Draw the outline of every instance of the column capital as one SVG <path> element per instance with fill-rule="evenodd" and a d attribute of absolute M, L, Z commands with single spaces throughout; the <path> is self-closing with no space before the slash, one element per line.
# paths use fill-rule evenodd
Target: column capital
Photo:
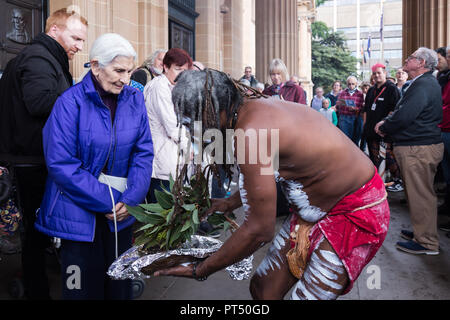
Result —
<path fill-rule="evenodd" d="M 298 0 L 297 2 L 297 6 L 300 7 L 305 7 L 309 10 L 315 10 L 315 1 L 311 0 Z"/>

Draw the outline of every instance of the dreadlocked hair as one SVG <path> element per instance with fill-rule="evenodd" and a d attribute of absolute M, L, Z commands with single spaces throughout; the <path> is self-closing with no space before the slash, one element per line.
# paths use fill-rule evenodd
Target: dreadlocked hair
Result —
<path fill-rule="evenodd" d="M 175 112 L 177 116 L 178 125 L 183 124 L 187 124 L 192 138 L 194 135 L 194 124 L 198 121 L 202 123 L 202 137 L 206 130 L 211 128 L 220 129 L 220 115 L 221 111 L 225 111 L 226 115 L 226 129 L 234 129 L 236 122 L 238 112 L 245 98 L 253 99 L 262 97 L 269 98 L 253 88 L 245 85 L 236 80 L 231 78 L 228 74 L 212 69 L 207 68 L 201 71 L 185 71 L 179 75 L 175 81 L 176 85 L 172 92 L 172 98 L 174 105 Z M 223 161 L 223 165 L 226 175 L 231 183 L 233 172 L 233 166 Z M 219 165 L 213 162 L 209 169 L 218 179 L 221 184 L 217 166 Z M 201 172 L 201 166 L 200 166 L 194 171 Z"/>

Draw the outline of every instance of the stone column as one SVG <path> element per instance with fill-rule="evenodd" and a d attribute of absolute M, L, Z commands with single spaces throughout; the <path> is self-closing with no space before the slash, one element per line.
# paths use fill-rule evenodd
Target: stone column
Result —
<path fill-rule="evenodd" d="M 439 47 L 450 45 L 450 4 L 448 0 L 403 0 L 403 58 L 404 60 L 417 49 L 423 46 L 431 49 L 435 49 Z"/>
<path fill-rule="evenodd" d="M 308 102 L 312 99 L 313 95 L 312 70 L 312 58 L 311 45 L 312 37 L 311 24 L 315 18 L 315 8 L 314 1 L 310 0 L 302 0 L 298 2 L 299 37 L 299 71 L 298 75 L 304 89 L 307 93 Z"/>
<path fill-rule="evenodd" d="M 297 0 L 257 0 L 256 7 L 256 77 L 262 82 L 269 82 L 269 66 L 272 60 L 276 58 L 282 59 L 286 65 L 290 74 L 299 74 L 299 64 L 298 57 L 299 53 L 297 7 Z"/>
<path fill-rule="evenodd" d="M 133 1 L 127 0 L 125 1 L 119 0 L 119 2 L 123 2 L 122 6 L 127 5 L 130 1 L 132 6 L 137 1 L 137 12 L 132 21 L 138 24 L 137 43 L 136 49 L 138 56 L 137 61 L 137 65 L 141 65 L 146 58 L 152 55 L 155 50 L 160 49 L 168 49 L 169 42 L 168 21 L 168 0 L 141 0 Z"/>
<path fill-rule="evenodd" d="M 221 12 L 221 1 L 217 0 L 196 0 L 196 10 L 199 14 L 199 15 L 196 21 L 196 60 L 200 61 L 207 67 L 222 70 L 223 68 L 223 39 L 222 35 L 223 31 L 223 15 Z"/>
<path fill-rule="evenodd" d="M 223 18 L 223 44 L 224 50 L 223 63 L 223 71 L 230 74 L 233 78 L 238 78 L 242 76 L 243 53 L 243 33 L 244 31 L 242 27 L 243 23 L 243 8 L 241 0 L 225 0 L 223 3 L 228 10 L 228 11 Z"/>
<path fill-rule="evenodd" d="M 85 70 L 83 64 L 89 60 L 89 51 L 93 42 L 102 34 L 110 32 L 118 33 L 130 41 L 137 53 L 136 65 L 140 65 L 157 48 L 168 49 L 168 0 L 111 0 L 107 1 L 89 0 L 49 0 L 49 12 L 51 13 L 59 9 L 72 6 L 83 16 L 87 19 L 89 24 L 87 40 L 84 48 L 82 52 L 77 54 L 71 63 L 71 71 L 75 79 L 83 75 Z"/>

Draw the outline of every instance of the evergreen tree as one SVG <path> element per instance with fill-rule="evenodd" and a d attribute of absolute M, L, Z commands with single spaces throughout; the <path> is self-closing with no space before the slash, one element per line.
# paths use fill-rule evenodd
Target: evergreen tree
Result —
<path fill-rule="evenodd" d="M 324 22 L 314 22 L 312 25 L 312 80 L 316 87 L 320 86 L 324 88 L 325 92 L 330 91 L 333 82 L 340 79 L 344 84 L 348 76 L 352 75 L 356 75 L 357 70 L 356 69 L 357 59 L 352 56 L 345 44 L 345 39 L 343 33 L 339 32 L 333 32 Z"/>

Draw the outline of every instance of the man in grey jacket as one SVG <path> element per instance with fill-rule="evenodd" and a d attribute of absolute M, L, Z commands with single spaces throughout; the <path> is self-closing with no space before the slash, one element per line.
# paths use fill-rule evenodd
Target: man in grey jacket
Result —
<path fill-rule="evenodd" d="M 397 242 L 397 248 L 408 253 L 434 255 L 439 254 L 439 242 L 437 230 L 437 199 L 433 186 L 434 179 L 438 165 L 443 159 L 444 146 L 442 142 L 440 130 L 438 126 L 442 119 L 442 102 L 441 89 L 436 79 L 432 74 L 437 65 L 437 54 L 432 50 L 422 47 L 406 59 L 404 69 L 409 75 L 412 80 L 395 109 L 394 113 L 376 125 L 375 130 L 380 136 L 388 135 L 394 140 L 394 152 L 404 179 L 413 231 L 401 230 L 401 236 L 408 242 Z"/>

